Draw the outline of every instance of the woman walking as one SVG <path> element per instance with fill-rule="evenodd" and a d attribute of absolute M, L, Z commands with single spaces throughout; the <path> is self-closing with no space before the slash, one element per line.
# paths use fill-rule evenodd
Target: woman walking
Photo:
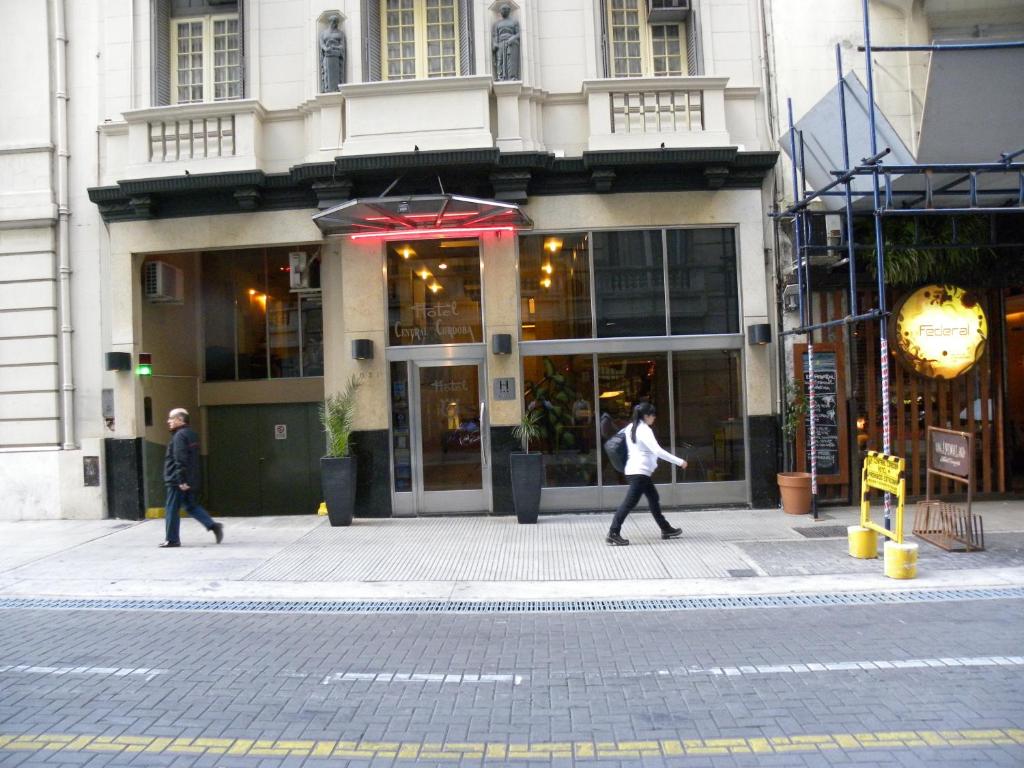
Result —
<path fill-rule="evenodd" d="M 647 497 L 651 513 L 659 527 L 663 540 L 681 536 L 681 529 L 672 527 L 661 512 L 659 495 L 651 478 L 659 458 L 686 469 L 687 462 L 662 449 L 658 443 L 651 427 L 655 420 L 656 409 L 650 402 L 642 402 L 634 408 L 631 428 L 627 427 L 627 436 L 628 455 L 624 473 L 629 484 L 626 496 L 616 512 L 606 539 L 607 544 L 618 546 L 628 545 L 629 541 L 621 536 L 621 527 L 629 513 L 636 505 L 642 495 Z"/>

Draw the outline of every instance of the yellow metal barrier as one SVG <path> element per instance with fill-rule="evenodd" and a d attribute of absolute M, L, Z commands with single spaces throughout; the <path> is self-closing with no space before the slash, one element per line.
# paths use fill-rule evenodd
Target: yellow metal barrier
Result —
<path fill-rule="evenodd" d="M 905 459 L 869 450 L 862 467 L 861 520 L 861 527 L 871 530 L 900 544 L 903 542 L 903 520 L 905 497 Z M 870 503 L 868 495 L 871 488 L 896 495 L 897 503 L 895 527 L 892 531 L 870 520 Z"/>

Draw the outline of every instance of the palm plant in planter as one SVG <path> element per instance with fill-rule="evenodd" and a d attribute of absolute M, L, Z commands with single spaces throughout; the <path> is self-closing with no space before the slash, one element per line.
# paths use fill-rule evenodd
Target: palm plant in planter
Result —
<path fill-rule="evenodd" d="M 356 486 L 356 458 L 350 455 L 352 426 L 354 420 L 357 391 L 362 382 L 362 377 L 354 373 L 341 391 L 327 396 L 320 409 L 320 418 L 327 437 L 327 453 L 321 460 L 321 474 L 323 495 L 327 508 L 329 521 L 332 526 L 349 526 L 353 521 Z"/>
<path fill-rule="evenodd" d="M 525 410 L 519 425 L 513 429 L 513 436 L 523 444 L 524 451 L 510 453 L 510 462 L 513 502 L 519 524 L 537 524 L 543 478 L 543 456 L 540 452 L 529 453 L 529 441 L 540 439 L 544 434 L 541 419 L 542 414 L 540 409 Z"/>

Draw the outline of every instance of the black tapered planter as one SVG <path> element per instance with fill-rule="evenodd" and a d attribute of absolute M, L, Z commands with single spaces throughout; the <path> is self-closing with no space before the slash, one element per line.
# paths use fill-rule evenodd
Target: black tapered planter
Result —
<path fill-rule="evenodd" d="M 327 507 L 329 521 L 332 526 L 350 526 L 353 520 L 356 490 L 356 458 L 350 457 L 322 457 L 320 461 L 323 496 Z"/>
<path fill-rule="evenodd" d="M 510 461 L 513 504 L 519 524 L 536 524 L 538 520 L 543 476 L 543 457 L 541 453 L 530 453 L 512 452 L 510 456 Z"/>

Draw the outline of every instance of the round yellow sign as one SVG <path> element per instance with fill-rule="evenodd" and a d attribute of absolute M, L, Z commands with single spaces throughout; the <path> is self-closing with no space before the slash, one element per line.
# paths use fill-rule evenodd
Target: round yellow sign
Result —
<path fill-rule="evenodd" d="M 904 300 L 895 313 L 896 347 L 904 362 L 919 374 L 932 378 L 953 379 L 967 372 L 982 356 L 988 334 L 986 317 L 976 294 L 953 285 L 927 285 L 915 291 Z"/>

